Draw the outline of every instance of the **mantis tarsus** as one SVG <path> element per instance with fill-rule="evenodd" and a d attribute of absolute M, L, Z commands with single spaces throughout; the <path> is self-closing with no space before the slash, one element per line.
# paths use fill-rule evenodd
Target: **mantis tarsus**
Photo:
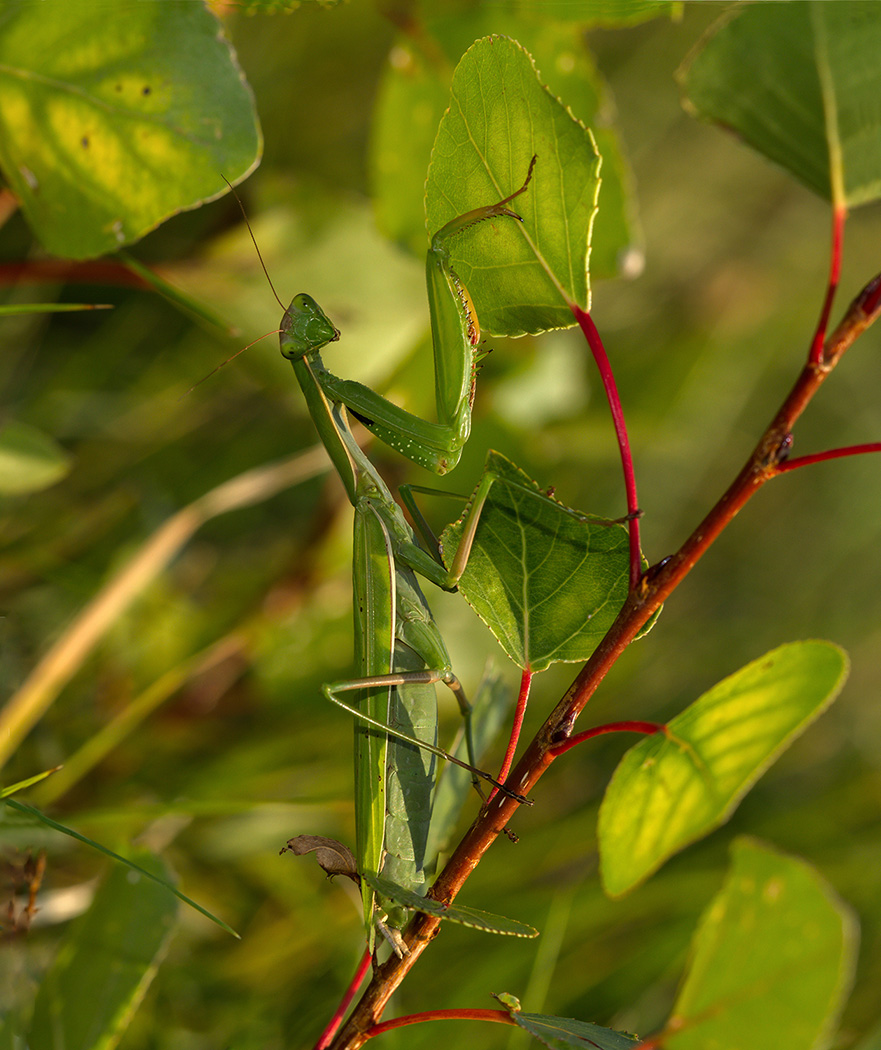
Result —
<path fill-rule="evenodd" d="M 437 718 L 434 684 L 442 682 L 452 690 L 468 723 L 470 708 L 416 578 L 416 572 L 443 589 L 454 590 L 464 568 L 474 529 L 467 533 L 451 571 L 419 545 L 397 502 L 350 432 L 345 409 L 370 426 L 374 434 L 416 462 L 441 474 L 454 467 L 469 433 L 479 327 L 470 295 L 450 265 L 448 241 L 472 225 L 496 217 L 521 218 L 505 205 L 526 190 L 532 175 L 534 157 L 522 187 L 503 200 L 458 216 L 433 236 L 427 258 L 427 280 L 435 364 L 438 423 L 427 422 L 400 409 L 363 385 L 335 377 L 324 367 L 319 351 L 340 335 L 313 297 L 300 293 L 285 311 L 280 330 L 281 353 L 291 361 L 314 424 L 354 508 L 354 544 L 353 565 L 356 660 L 360 677 L 324 686 L 325 696 L 355 716 L 356 854 L 360 872 L 377 873 L 407 889 L 422 893 L 435 755 L 444 756 L 524 802 L 475 766 L 453 758 L 436 746 Z M 403 917 L 383 915 L 373 890 L 362 879 L 362 893 L 370 948 L 374 947 L 376 927 L 387 936 L 398 953 L 406 950 L 396 928 Z M 362 694 L 357 706 L 347 704 L 339 695 L 353 690 Z M 477 499 L 472 506 L 475 524 L 482 504 Z"/>

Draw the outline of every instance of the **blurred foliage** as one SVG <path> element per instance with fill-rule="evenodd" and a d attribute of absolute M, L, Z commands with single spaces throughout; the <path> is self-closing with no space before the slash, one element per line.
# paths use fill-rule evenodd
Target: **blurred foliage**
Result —
<path fill-rule="evenodd" d="M 49 779 L 25 797 L 109 846 L 160 848 L 186 892 L 241 932 L 241 943 L 186 910 L 160 971 L 121 1044 L 127 1050 L 279 1050 L 309 1043 L 324 1025 L 363 948 L 359 916 L 342 887 L 278 851 L 293 834 L 325 834 L 352 843 L 350 723 L 320 697 L 319 683 L 342 675 L 351 658 L 348 512 L 337 484 L 317 478 L 208 522 L 104 637 L 3 771 L 6 784 L 63 762 L 152 689 L 149 704 L 102 760 L 57 796 Z M 792 473 L 762 491 L 668 604 L 655 630 L 617 664 L 582 720 L 666 719 L 741 664 L 790 639 L 825 636 L 848 650 L 854 670 L 837 704 L 757 783 L 725 828 L 678 856 L 635 893 L 613 904 L 601 893 L 596 868 L 596 809 L 626 740 L 604 737 L 569 754 L 542 783 L 535 808 L 517 814 L 518 846 L 501 839 L 469 883 L 461 903 L 507 914 L 543 930 L 538 942 L 480 939 L 468 929 L 445 928 L 393 1005 L 396 1014 L 434 1007 L 493 1006 L 489 992 L 507 988 L 525 1008 L 647 1033 L 668 1015 L 696 921 L 722 883 L 729 841 L 744 830 L 809 859 L 853 907 L 863 928 L 860 963 L 840 1042 L 848 1047 L 878 1024 L 881 980 L 881 784 L 877 590 L 878 462 L 865 456 Z M 72 465 L 56 485 L 2 501 L 2 695 L 10 695 L 80 610 L 166 519 L 230 477 L 314 444 L 293 378 L 270 338 L 185 396 L 181 396 L 235 349 L 276 325 L 281 312 L 266 285 L 230 197 L 169 220 L 133 250 L 242 331 L 230 340 L 152 294 L 111 282 L 66 285 L 60 297 L 115 303 L 113 312 L 4 318 L 1 369 L 8 415 L 54 438 Z M 746 148 L 683 113 L 672 74 L 721 6 L 689 3 L 681 20 L 590 31 L 586 37 L 634 172 L 646 262 L 639 280 L 594 283 L 593 313 L 615 367 L 634 447 L 646 555 L 654 562 L 676 547 L 725 488 L 803 363 L 826 284 L 829 208 Z M 344 332 L 334 369 L 380 386 L 421 413 L 430 409 L 422 260 L 382 241 L 371 222 L 367 171 L 374 103 L 410 5 L 356 2 L 331 9 L 311 4 L 272 18 L 226 8 L 226 26 L 255 95 L 265 140 L 264 162 L 241 192 L 281 299 L 312 291 Z M 541 339 L 497 340 L 481 374 L 473 438 L 446 489 L 466 492 L 479 474 L 486 446 L 498 448 L 569 504 L 606 517 L 624 513 L 619 466 L 605 405 L 579 337 L 561 331 Z M 30 932 L 0 945 L 0 1011 L 26 1009 L 71 917 L 87 904 L 104 860 L 66 840 L 20 827 L 4 812 L 4 860 L 14 868 L 19 847 L 48 849 L 40 908 Z M 795 432 L 797 453 L 878 438 L 876 330 L 849 354 Z M 463 682 L 475 683 L 495 643 L 454 596 L 430 596 Z M 846 237 L 842 297 L 847 300 L 878 268 L 879 210 L 856 211 Z M 441 1039 L 508 1047 L 508 1028 L 457 1023 L 386 1035 L 385 1046 L 436 1047 Z M 564 666 L 538 678 L 525 729 L 535 730 L 572 675 Z M 20 260 L 37 251 L 21 216 L 3 226 L 2 261 Z M 379 448 L 375 458 L 390 481 L 437 482 Z M 47 287 L 25 283 L 6 291 L 7 302 L 45 301 Z M 456 515 L 432 500 L 427 509 L 438 527 Z"/>

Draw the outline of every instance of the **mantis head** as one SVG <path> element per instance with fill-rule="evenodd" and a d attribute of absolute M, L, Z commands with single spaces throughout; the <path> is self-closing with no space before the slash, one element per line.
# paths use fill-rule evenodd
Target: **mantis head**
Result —
<path fill-rule="evenodd" d="M 328 343 L 338 340 L 340 334 L 314 299 L 306 293 L 297 294 L 285 312 L 280 329 L 280 344 L 282 355 L 290 360 L 296 360 L 319 350 Z"/>

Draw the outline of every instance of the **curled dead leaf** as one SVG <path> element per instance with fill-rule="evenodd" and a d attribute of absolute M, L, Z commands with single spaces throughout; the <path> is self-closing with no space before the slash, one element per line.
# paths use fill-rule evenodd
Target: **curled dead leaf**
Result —
<path fill-rule="evenodd" d="M 279 853 L 290 852 L 300 856 L 314 852 L 319 864 L 330 878 L 340 874 L 353 880 L 356 884 L 360 884 L 360 878 L 358 874 L 354 855 L 348 847 L 336 840 L 322 836 L 302 835 L 291 838 Z"/>

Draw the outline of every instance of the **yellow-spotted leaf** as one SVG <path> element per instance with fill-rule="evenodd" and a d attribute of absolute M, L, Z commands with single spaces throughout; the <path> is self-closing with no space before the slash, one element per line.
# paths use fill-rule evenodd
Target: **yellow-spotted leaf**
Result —
<path fill-rule="evenodd" d="M 251 93 L 219 22 L 203 3 L 133 3 L 118 11 L 108 4 L 45 0 L 39 3 L 4 4 L 0 13 L 0 166 L 34 230 L 48 251 L 73 258 L 85 258 L 113 251 L 136 240 L 170 216 L 227 192 L 224 176 L 235 184 L 256 165 L 262 145 Z"/>

